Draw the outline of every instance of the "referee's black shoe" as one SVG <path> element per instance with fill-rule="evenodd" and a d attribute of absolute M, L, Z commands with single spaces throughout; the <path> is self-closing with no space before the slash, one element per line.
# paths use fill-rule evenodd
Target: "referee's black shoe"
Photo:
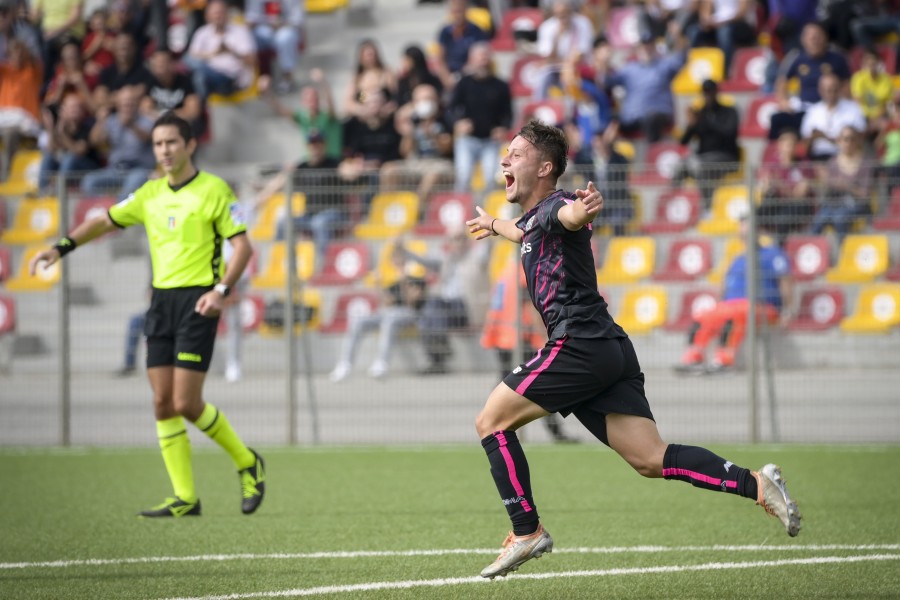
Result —
<path fill-rule="evenodd" d="M 192 502 L 187 502 L 177 497 L 167 498 L 167 499 L 159 505 L 147 510 L 138 513 L 139 517 L 153 518 L 166 517 L 201 516 L 201 505 L 199 499 Z"/>
<path fill-rule="evenodd" d="M 244 514 L 251 514 L 256 511 L 262 501 L 265 494 L 265 466 L 262 458 L 255 450 L 249 449 L 255 456 L 255 465 L 239 471 L 242 494 L 242 502 L 241 509 Z"/>

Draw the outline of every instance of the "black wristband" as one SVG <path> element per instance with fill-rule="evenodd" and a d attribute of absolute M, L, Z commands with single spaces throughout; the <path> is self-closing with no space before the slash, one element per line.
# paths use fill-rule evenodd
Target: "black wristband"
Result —
<path fill-rule="evenodd" d="M 63 237 L 52 247 L 57 250 L 61 259 L 63 257 L 67 254 L 75 250 L 77 245 L 76 241 L 69 237 Z"/>
<path fill-rule="evenodd" d="M 492 232 L 493 235 L 498 235 L 494 228 L 494 224 L 497 219 L 498 218 L 494 218 L 491 223 L 490 228 Z"/>

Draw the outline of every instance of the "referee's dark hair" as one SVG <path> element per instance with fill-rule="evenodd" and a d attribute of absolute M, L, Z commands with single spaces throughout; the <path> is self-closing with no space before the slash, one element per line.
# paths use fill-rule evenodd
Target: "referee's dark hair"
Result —
<path fill-rule="evenodd" d="M 178 116 L 172 111 L 165 111 L 155 122 L 151 130 L 151 134 L 157 127 L 171 125 L 176 127 L 180 135 L 186 143 L 195 137 L 194 136 L 191 125 L 185 120 Z"/>
<path fill-rule="evenodd" d="M 556 126 L 547 125 L 536 119 L 532 119 L 522 127 L 518 135 L 533 144 L 541 153 L 543 157 L 553 163 L 553 175 L 557 180 L 566 171 L 568 150 L 568 143 L 564 132 Z"/>

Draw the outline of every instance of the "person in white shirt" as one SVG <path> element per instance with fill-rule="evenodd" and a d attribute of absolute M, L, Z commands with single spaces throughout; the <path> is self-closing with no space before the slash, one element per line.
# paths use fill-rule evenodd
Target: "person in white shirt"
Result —
<path fill-rule="evenodd" d="M 579 62 L 591 54 L 594 35 L 594 28 L 589 18 L 575 12 L 573 0 L 556 0 L 552 7 L 552 16 L 546 19 L 538 28 L 536 46 L 537 52 L 543 59 L 543 71 L 534 92 L 536 99 L 545 99 L 551 86 L 559 83 L 559 74 L 564 62 L 568 60 Z"/>
<path fill-rule="evenodd" d="M 272 72 L 276 93 L 288 93 L 293 87 L 293 72 L 298 63 L 304 22 L 304 3 L 300 0 L 246 0 L 245 20 L 252 28 L 258 48 L 262 51 L 274 51 L 275 57 Z"/>
<path fill-rule="evenodd" d="M 866 119 L 858 102 L 840 97 L 841 81 L 834 73 L 826 73 L 821 76 L 818 85 L 821 100 L 809 107 L 803 118 L 801 126 L 801 137 L 809 143 L 807 155 L 810 160 L 827 160 L 837 154 L 838 149 L 836 141 L 843 127 L 850 127 L 858 131 L 866 131 Z"/>
<path fill-rule="evenodd" d="M 186 56 L 183 60 L 191 70 L 195 90 L 204 103 L 211 93 L 227 95 L 248 87 L 252 84 L 256 68 L 257 48 L 251 31 L 246 25 L 229 22 L 228 5 L 222 0 L 211 0 L 207 6 L 205 14 L 207 24 L 202 26 L 195 32 Z"/>

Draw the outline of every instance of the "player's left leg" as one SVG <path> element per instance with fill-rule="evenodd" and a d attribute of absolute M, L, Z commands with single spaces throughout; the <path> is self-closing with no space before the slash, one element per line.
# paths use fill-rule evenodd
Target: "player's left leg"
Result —
<path fill-rule="evenodd" d="M 524 452 L 515 432 L 520 427 L 549 413 L 501 382 L 492 392 L 476 421 L 476 428 L 489 461 L 493 478 L 512 522 L 513 529 L 504 542 L 504 548 L 495 561 L 480 573 L 484 577 L 504 576 L 509 572 L 515 570 L 526 561 L 552 551 L 553 542 L 551 536 L 542 528 L 532 496 L 529 467 Z"/>

